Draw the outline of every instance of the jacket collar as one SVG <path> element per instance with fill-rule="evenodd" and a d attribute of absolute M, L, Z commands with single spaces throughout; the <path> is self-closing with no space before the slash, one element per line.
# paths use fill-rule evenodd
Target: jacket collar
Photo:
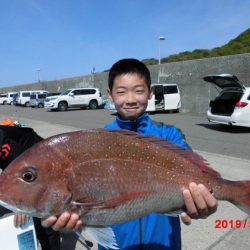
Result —
<path fill-rule="evenodd" d="M 128 130 L 137 132 L 141 134 L 145 134 L 147 128 L 147 124 L 149 119 L 149 117 L 147 113 L 143 113 L 142 115 L 137 118 L 137 119 L 132 121 L 130 120 L 126 120 L 120 119 L 118 115 L 117 114 L 116 121 L 117 123 L 121 129 L 126 129 Z"/>

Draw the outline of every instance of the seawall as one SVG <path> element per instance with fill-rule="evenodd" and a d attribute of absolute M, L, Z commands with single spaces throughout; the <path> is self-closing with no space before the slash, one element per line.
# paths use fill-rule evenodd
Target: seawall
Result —
<path fill-rule="evenodd" d="M 236 75 L 245 86 L 250 86 L 250 53 L 246 53 L 244 54 L 225 56 L 193 60 L 155 65 L 148 67 L 151 73 L 152 83 L 177 83 L 180 89 L 182 104 L 181 112 L 189 112 L 202 113 L 206 111 L 210 100 L 216 96 L 218 92 L 213 85 L 203 81 L 203 77 L 207 75 L 214 74 L 227 73 Z M 52 81 L 44 81 L 33 83 L 2 88 L 0 88 L 0 92 L 4 93 L 13 91 L 28 90 L 42 89 L 54 92 L 60 92 L 67 88 L 86 87 L 90 87 L 94 86 L 99 88 L 104 96 L 106 95 L 108 76 L 108 72 L 103 72 L 101 73 L 96 73 L 89 75 L 75 77 Z"/>

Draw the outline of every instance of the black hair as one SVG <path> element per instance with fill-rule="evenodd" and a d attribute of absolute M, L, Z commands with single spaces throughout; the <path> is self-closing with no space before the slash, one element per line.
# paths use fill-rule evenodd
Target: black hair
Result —
<path fill-rule="evenodd" d="M 143 78 L 144 78 L 147 85 L 150 90 L 151 82 L 151 80 L 150 73 L 148 69 L 145 64 L 140 61 L 136 59 L 131 58 L 127 58 L 118 61 L 112 66 L 109 72 L 109 76 L 108 81 L 109 90 L 112 91 L 114 79 L 118 76 L 125 74 L 135 73 L 139 75 Z"/>

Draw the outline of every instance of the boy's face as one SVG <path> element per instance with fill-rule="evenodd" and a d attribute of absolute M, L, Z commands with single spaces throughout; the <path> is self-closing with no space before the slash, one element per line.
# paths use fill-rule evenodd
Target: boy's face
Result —
<path fill-rule="evenodd" d="M 152 94 L 147 85 L 144 78 L 139 75 L 135 73 L 125 74 L 118 76 L 114 79 L 112 91 L 108 89 L 109 98 L 113 101 L 115 106 L 118 113 L 122 119 L 134 120 L 142 114 L 144 113 L 147 107 L 148 101 L 151 98 Z"/>

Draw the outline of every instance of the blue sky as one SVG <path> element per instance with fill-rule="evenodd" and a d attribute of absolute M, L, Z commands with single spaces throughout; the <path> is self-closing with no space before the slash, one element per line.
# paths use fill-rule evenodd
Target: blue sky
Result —
<path fill-rule="evenodd" d="M 129 0 L 0 0 L 0 87 L 36 82 L 39 78 L 45 81 L 90 74 L 94 67 L 96 72 L 100 72 L 110 68 L 114 62 L 122 58 L 133 57 L 139 59 L 154 58 L 158 59 L 159 41 L 159 36 L 164 36 L 166 40 L 160 42 L 162 57 L 185 51 L 191 51 L 195 49 L 210 49 L 224 45 L 250 27 L 250 0 Z"/>

